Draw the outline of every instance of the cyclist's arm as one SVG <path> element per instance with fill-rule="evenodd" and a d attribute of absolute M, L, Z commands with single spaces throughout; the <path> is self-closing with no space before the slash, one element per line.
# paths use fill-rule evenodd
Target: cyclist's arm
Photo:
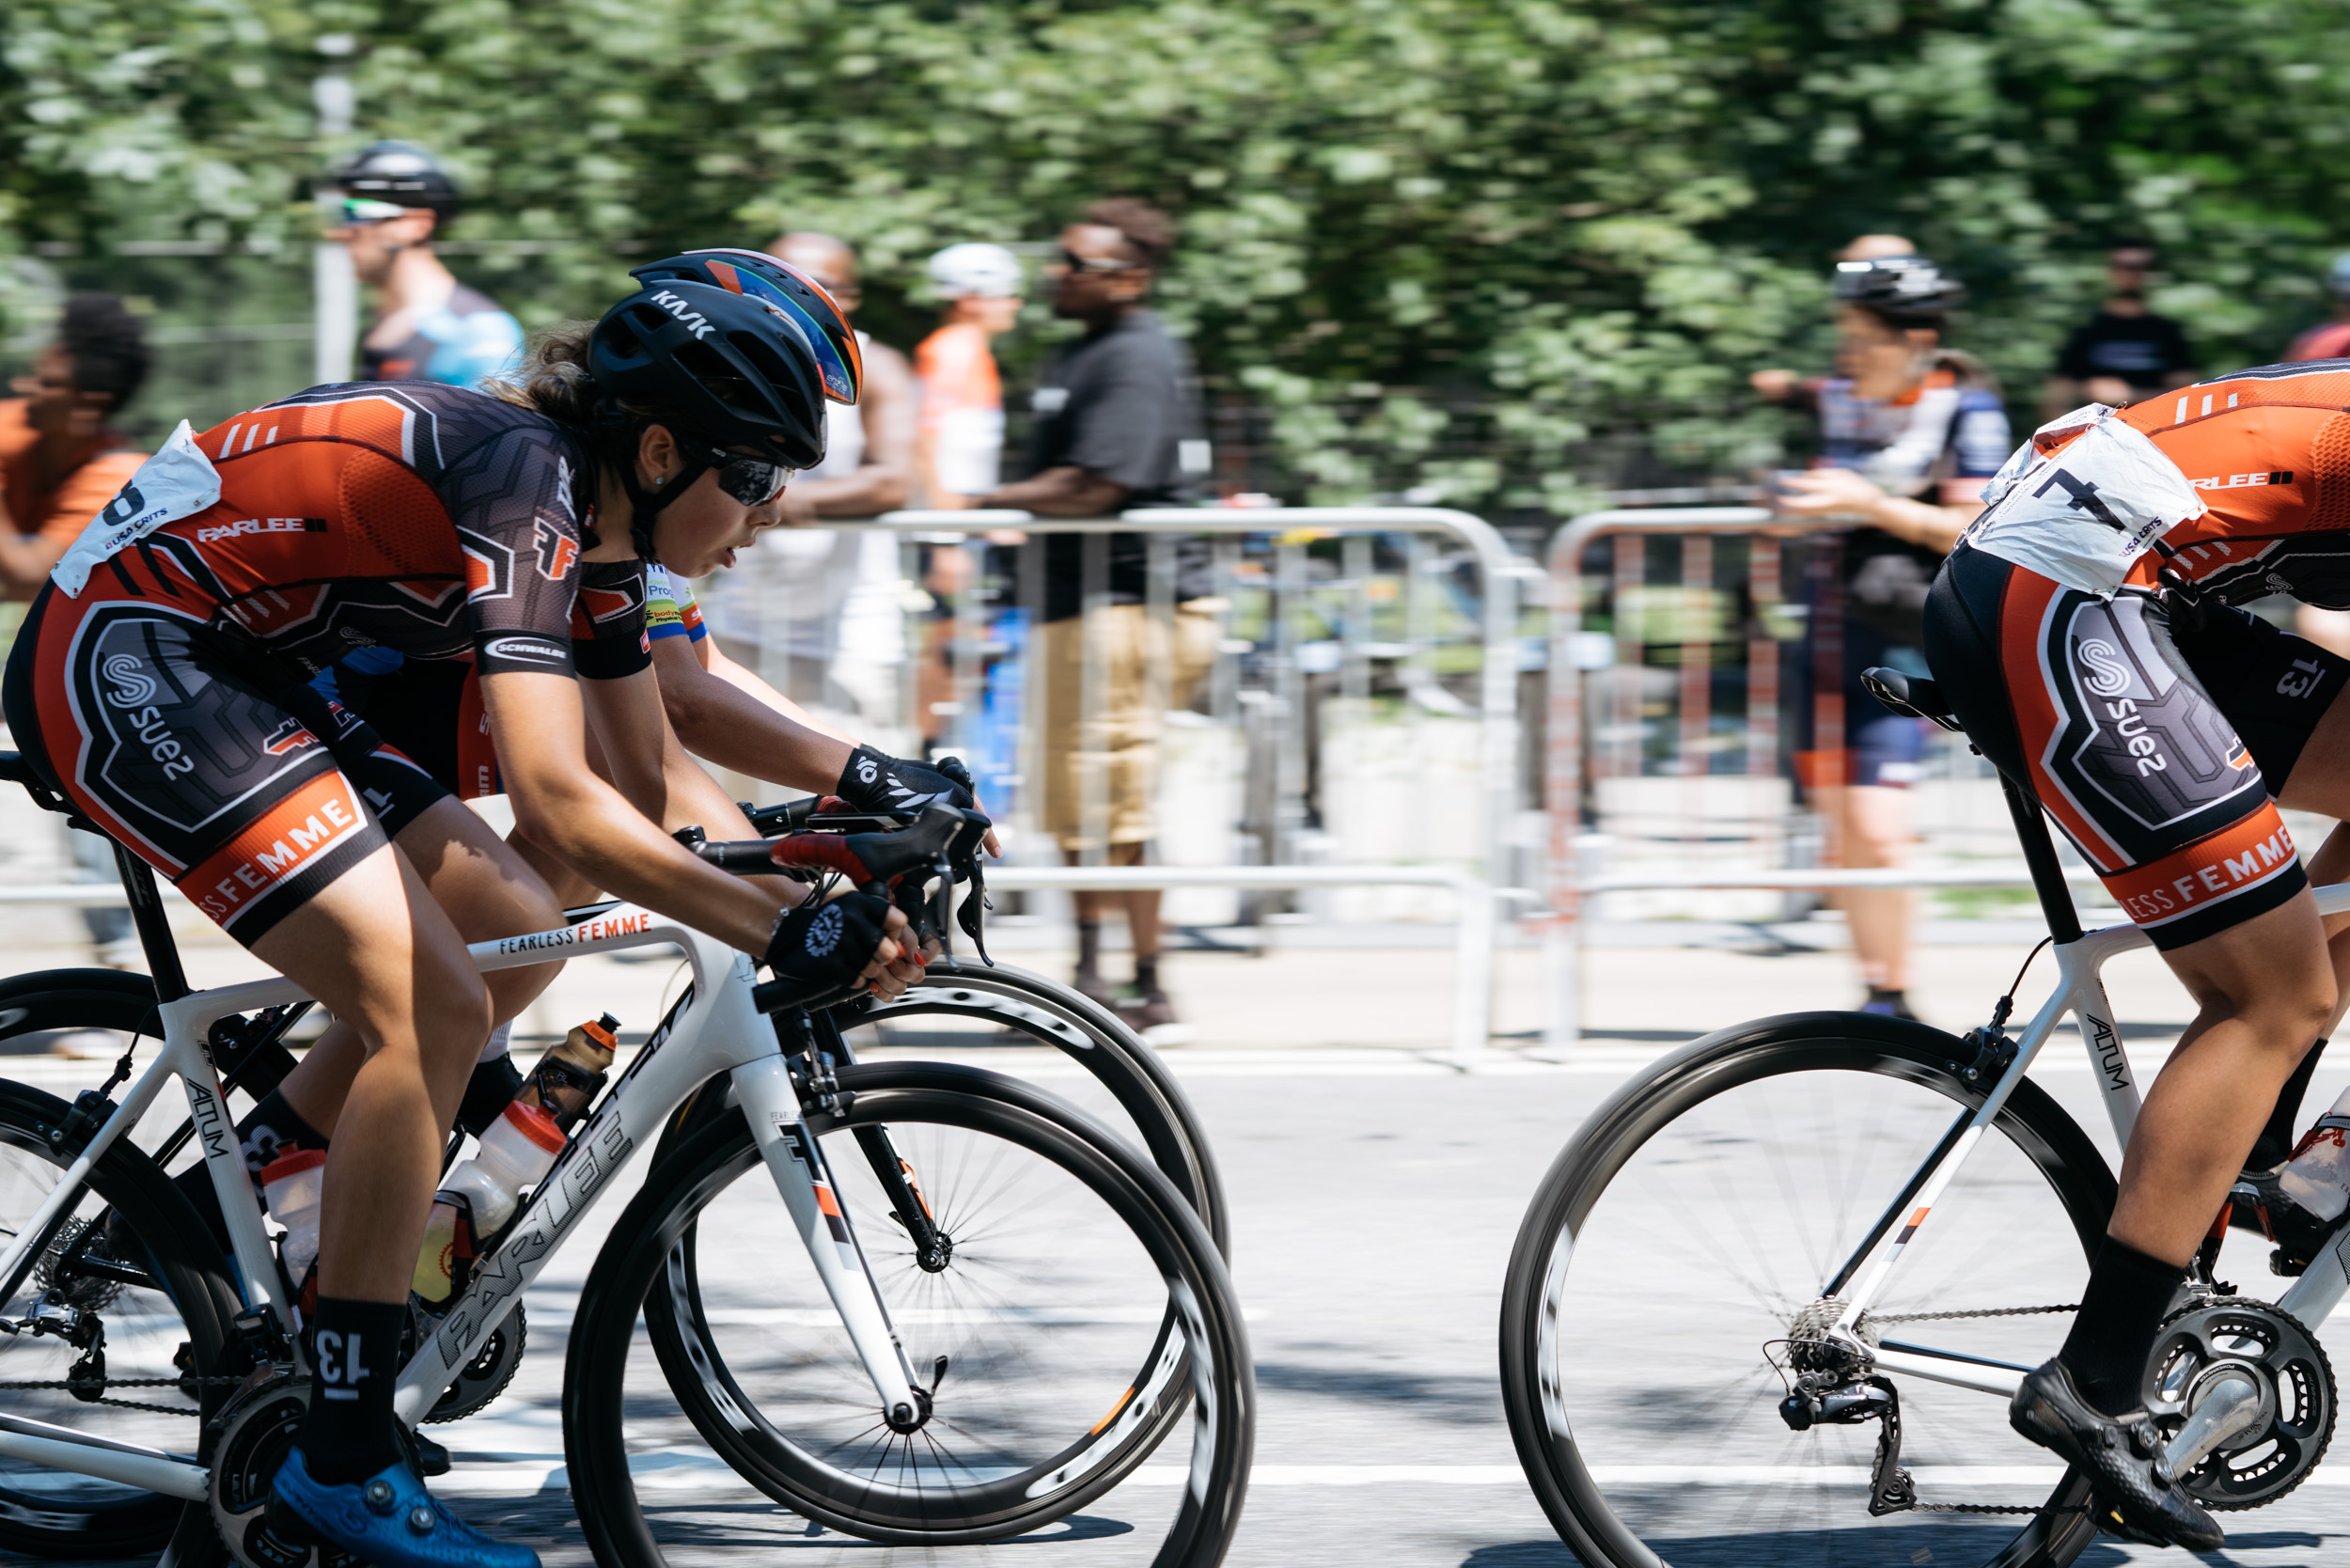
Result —
<path fill-rule="evenodd" d="M 711 647 L 711 638 L 695 643 L 674 636 L 654 643 L 653 656 L 661 704 L 684 748 L 713 763 L 784 787 L 829 793 L 849 763 L 855 742 L 803 719 L 785 699 L 745 670 L 740 673 L 748 686 L 704 666 L 697 652 Z"/>
<path fill-rule="evenodd" d="M 480 679 L 484 703 L 519 831 L 607 892 L 685 922 L 746 952 L 762 953 L 785 902 L 773 881 L 742 879 L 710 867 L 671 839 L 664 827 L 590 769 L 587 760 L 587 715 L 581 682 L 567 674 L 515 670 L 486 674 Z M 617 779 L 649 789 L 638 761 L 609 758 Z M 739 821 L 739 812 L 720 792 L 722 806 Z M 689 804 L 690 788 L 677 803 Z"/>

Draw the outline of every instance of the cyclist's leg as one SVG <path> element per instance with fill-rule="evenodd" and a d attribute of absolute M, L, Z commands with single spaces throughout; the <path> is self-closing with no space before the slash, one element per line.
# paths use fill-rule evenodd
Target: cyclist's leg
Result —
<path fill-rule="evenodd" d="M 2172 642 L 2164 608 L 2141 594 L 2101 600 L 1962 545 L 1937 579 L 1926 610 L 1929 660 L 1955 712 L 1994 764 L 2032 790 L 2197 997 L 2200 1015 L 2149 1091 L 2125 1152 L 2120 1195 L 2068 1338 L 2056 1358 L 2026 1377 L 2010 1410 L 2015 1430 L 2089 1470 L 2102 1498 L 2131 1528 L 2152 1538 L 2208 1550 L 2223 1536 L 2129 1423 L 2143 1419 L 2141 1384 L 2160 1325 L 2193 1254 L 2289 1075 L 2332 1011 L 2334 981 L 2305 875 L 2254 758 Z"/>
<path fill-rule="evenodd" d="M 541 878 L 472 810 L 443 793 L 392 836 L 463 941 L 472 943 L 556 928 L 563 923 L 562 906 Z M 311 1129 L 331 1129 L 341 1111 L 343 1097 L 367 1056 L 357 1031 L 338 1017 L 277 1090 L 288 1106 Z M 494 1027 L 512 1020 L 552 981 L 560 964 L 497 971 L 482 977 L 490 992 Z M 469 1061 L 449 1066 L 462 1074 L 456 1089 L 462 1099 L 477 1064 Z"/>
<path fill-rule="evenodd" d="M 2328 1025 L 2336 1000 L 2336 984 L 2312 897 L 2304 889 L 2286 903 L 2163 956 L 2198 1002 L 2199 1011 L 2146 1094 L 2123 1160 L 2120 1194 L 2107 1234 L 2140 1251 L 2183 1268 L 2191 1259 L 2309 1043 Z"/>

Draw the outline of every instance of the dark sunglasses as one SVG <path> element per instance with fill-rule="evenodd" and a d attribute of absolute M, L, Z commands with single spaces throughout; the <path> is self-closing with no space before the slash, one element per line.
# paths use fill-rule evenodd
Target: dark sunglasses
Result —
<path fill-rule="evenodd" d="M 1064 248 L 1059 251 L 1060 263 L 1072 272 L 1116 272 L 1139 269 L 1142 263 L 1108 259 L 1084 258 Z"/>
<path fill-rule="evenodd" d="M 745 507 L 769 504 L 781 494 L 799 470 L 760 459 L 744 456 L 713 447 L 703 449 L 703 461 L 714 471 L 720 489 Z"/>

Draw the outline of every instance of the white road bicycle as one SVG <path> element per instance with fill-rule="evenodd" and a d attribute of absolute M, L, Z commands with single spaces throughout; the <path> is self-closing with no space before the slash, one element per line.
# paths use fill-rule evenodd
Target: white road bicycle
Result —
<path fill-rule="evenodd" d="M 2013 995 L 2000 998 L 1990 1023 L 1960 1039 L 1917 1023 L 1856 1012 L 1801 1012 L 1731 1027 L 1686 1045 L 1630 1080 L 1589 1119 L 1549 1171 L 1521 1227 L 1505 1289 L 1500 1341 L 1505 1403 L 1524 1470 L 1561 1538 L 1592 1568 L 2070 1564 L 2099 1534 L 2087 1482 L 2008 1428 L 2007 1406 L 2023 1374 L 2057 1352 L 2113 1205 L 2117 1183 L 2101 1151 L 2029 1070 L 2066 1017 L 2076 1020 L 2099 1100 L 2124 1147 L 2141 1102 L 2100 972 L 2107 960 L 2148 941 L 2134 926 L 2083 932 L 2037 802 L 2001 778 L 2054 945 L 2056 989 L 2013 1038 L 2006 1030 Z M 2144 1394 L 2186 1488 L 2210 1510 L 2258 1509 L 2298 1487 L 2326 1455 L 2339 1405 L 2334 1372 L 2314 1332 L 2350 1290 L 2350 1227 L 2311 1260 L 2275 1255 L 2282 1294 L 2261 1300 L 2213 1276 L 2231 1217 L 2224 1210 L 2174 1303 L 2145 1375 Z M 1879 699 L 1955 728 L 1930 681 L 1885 679 Z M 2350 885 L 2318 889 L 2322 912 L 2350 912 Z"/>
<path fill-rule="evenodd" d="M 584 1531 L 602 1564 L 662 1563 L 662 1531 L 647 1519 L 631 1458 L 687 1424 L 647 1416 L 646 1357 L 629 1355 L 641 1303 L 678 1287 L 680 1244 L 706 1215 L 723 1215 L 730 1255 L 763 1271 L 762 1296 L 801 1329 L 792 1356 L 762 1368 L 756 1408 L 715 1396 L 684 1416 L 732 1435 L 713 1448 L 744 1480 L 800 1514 L 856 1537 L 929 1547 L 1032 1534 L 1127 1480 L 1190 1413 L 1191 1462 L 1152 1562 L 1209 1565 L 1221 1560 L 1240 1513 L 1253 1434 L 1253 1383 L 1240 1314 L 1212 1235 L 1177 1189 L 1148 1159 L 1070 1106 L 1016 1079 L 933 1063 L 844 1064 L 819 1047 L 810 1010 L 755 983 L 749 958 L 652 913 L 620 904 L 560 930 L 477 946 L 484 970 L 657 944 L 682 949 L 694 975 L 691 994 L 603 1096 L 444 1315 L 417 1315 L 397 1408 L 412 1425 L 487 1357 L 525 1291 L 642 1144 L 661 1143 L 646 1180 L 598 1257 L 571 1329 L 564 1400 L 565 1458 Z M 0 1151 L 12 1198 L 32 1169 L 50 1172 L 35 1200 L 0 1211 L 0 1388 L 64 1395 L 77 1419 L 45 1419 L 0 1407 L 0 1545 L 45 1557 L 112 1557 L 161 1548 L 175 1564 L 218 1560 L 296 1568 L 318 1554 L 268 1531 L 266 1485 L 298 1429 L 308 1381 L 285 1278 L 231 1133 L 211 1052 L 214 1025 L 299 1001 L 292 983 L 274 980 L 182 996 L 159 1007 L 163 1040 L 154 1060 L 117 1102 L 131 1065 L 74 1103 L 0 1082 Z M 161 1169 L 126 1137 L 177 1075 L 234 1244 L 227 1262 Z M 877 882 L 928 883 L 964 823 L 945 812 L 916 829 L 860 840 Z M 769 867 L 770 844 L 703 846 L 735 870 Z M 783 1203 L 758 1198 L 767 1183 L 735 1184 L 763 1167 Z"/>

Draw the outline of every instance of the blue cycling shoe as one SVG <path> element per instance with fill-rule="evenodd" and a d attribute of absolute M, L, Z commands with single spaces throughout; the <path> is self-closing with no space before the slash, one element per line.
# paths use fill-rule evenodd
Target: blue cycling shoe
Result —
<path fill-rule="evenodd" d="M 361 1482 L 327 1486 L 309 1476 L 301 1449 L 290 1452 L 273 1482 L 270 1517 L 272 1530 L 281 1535 L 313 1535 L 377 1568 L 540 1568 L 537 1554 L 527 1547 L 497 1544 L 459 1520 L 430 1496 L 421 1480 L 403 1463 L 392 1465 Z"/>

